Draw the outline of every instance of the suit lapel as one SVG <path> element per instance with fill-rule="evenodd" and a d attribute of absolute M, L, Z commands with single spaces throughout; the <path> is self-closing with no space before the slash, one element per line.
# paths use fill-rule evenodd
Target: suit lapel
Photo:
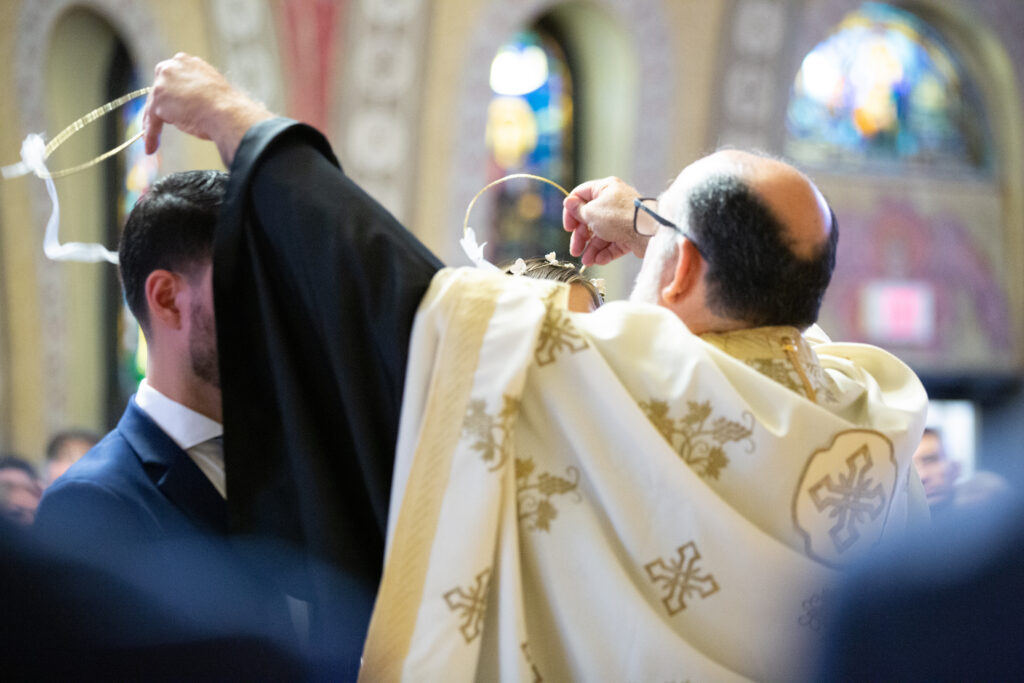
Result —
<path fill-rule="evenodd" d="M 118 428 L 142 462 L 148 475 L 160 491 L 200 528 L 220 534 L 226 534 L 228 529 L 226 504 L 212 484 L 184 451 L 138 407 L 133 398 L 119 423 Z"/>

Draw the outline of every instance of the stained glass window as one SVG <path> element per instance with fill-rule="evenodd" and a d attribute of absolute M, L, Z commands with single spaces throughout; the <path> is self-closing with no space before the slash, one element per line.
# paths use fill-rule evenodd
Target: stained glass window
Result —
<path fill-rule="evenodd" d="M 787 130 L 786 155 L 810 163 L 895 161 L 924 165 L 955 164 L 984 170 L 989 164 L 987 133 L 982 102 L 950 46 L 934 28 L 912 13 L 882 3 L 865 3 L 860 9 L 846 16 L 833 33 L 806 55 L 794 83 L 786 119 Z"/>
<path fill-rule="evenodd" d="M 156 178 L 158 163 L 157 155 L 146 155 L 141 141 L 127 148 L 123 166 L 123 172 L 118 205 L 118 226 L 123 227 L 128 215 L 136 202 Z M 118 330 L 120 340 L 119 349 L 119 362 L 122 385 L 126 392 L 133 393 L 144 376 L 146 367 L 146 340 L 125 303 L 121 308 Z M 145 100 L 140 98 L 125 106 L 121 113 L 121 127 L 125 139 L 134 135 L 142 128 L 142 117 Z"/>
<path fill-rule="evenodd" d="M 488 182 L 513 173 L 529 173 L 547 178 L 569 189 L 573 186 L 574 170 L 572 153 L 573 113 L 572 80 L 564 52 L 553 37 L 540 29 L 519 32 L 500 47 L 491 65 L 490 80 L 492 96 L 488 111 L 486 142 L 489 153 Z M 554 251 L 567 256 L 568 236 L 561 228 L 562 195 L 557 189 L 538 181 L 513 180 L 489 190 L 495 195 L 494 224 L 488 235 L 488 258 L 495 261 L 524 256 L 534 256 Z"/>
<path fill-rule="evenodd" d="M 138 325 L 124 301 L 115 270 L 109 270 L 106 323 L 108 327 L 107 357 L 110 369 L 108 376 L 108 418 L 113 422 L 122 413 L 127 400 L 136 390 L 141 379 L 145 376 L 147 347 Z M 142 142 L 138 141 L 106 164 L 108 192 L 108 244 L 116 245 L 128 215 L 136 202 L 157 177 L 159 159 L 158 154 L 146 155 Z M 145 98 L 137 98 L 106 118 L 107 148 L 112 148 L 140 131 Z M 108 101 L 142 87 L 124 45 L 119 43 L 112 59 L 107 96 Z"/>

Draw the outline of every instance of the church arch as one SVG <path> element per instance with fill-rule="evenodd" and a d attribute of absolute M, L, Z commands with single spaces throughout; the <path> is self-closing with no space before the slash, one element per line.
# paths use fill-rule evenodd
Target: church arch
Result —
<path fill-rule="evenodd" d="M 557 25 L 546 15 L 507 38 L 498 48 L 491 62 L 490 87 L 492 92 L 484 141 L 489 151 L 487 181 L 492 182 L 511 174 L 537 175 L 565 187 L 574 187 L 579 179 L 576 170 L 576 100 L 581 86 L 572 68 L 573 59 Z M 522 179 L 494 186 L 482 200 L 490 206 L 495 222 L 487 226 L 475 223 L 480 240 L 486 240 L 489 260 L 500 262 L 527 254 L 566 253 L 567 235 L 561 228 L 562 194 L 555 187 L 535 181 Z"/>
<path fill-rule="evenodd" d="M 869 302 L 858 293 L 862 278 L 914 280 L 915 287 L 935 277 L 940 285 L 959 279 L 972 289 L 969 298 L 961 292 L 933 293 L 936 308 L 933 328 L 913 343 L 886 344 L 930 380 L 930 388 L 945 385 L 934 378 L 952 374 L 1009 376 L 1024 366 L 1024 280 L 1015 275 L 1024 267 L 1024 229 L 1021 118 L 1022 73 L 1011 68 L 1024 58 L 1019 5 L 1011 0 L 895 0 L 887 3 L 914 14 L 940 31 L 975 81 L 988 119 L 993 160 L 988 173 L 970 173 L 964 169 L 926 174 L 905 171 L 898 176 L 829 167 L 807 168 L 837 209 L 842 237 L 836 276 L 823 308 L 822 321 L 835 337 L 879 343 L 883 340 L 865 333 L 863 309 Z M 729 144 L 782 153 L 786 134 L 785 119 L 790 89 L 804 57 L 850 13 L 862 6 L 862 0 L 806 0 L 790 3 L 773 0 L 734 0 L 719 39 L 721 89 L 717 96 L 715 123 L 708 129 L 711 146 Z M 926 288 L 899 290 L 894 300 L 930 308 Z M 898 236 L 901 243 L 888 250 L 879 245 Z M 969 250 L 958 260 L 952 255 L 958 247 Z M 880 250 L 878 264 L 865 255 Z M 923 245 L 928 251 L 917 251 L 910 243 Z"/>
<path fill-rule="evenodd" d="M 490 95 L 489 70 L 497 42 L 544 16 L 559 27 L 579 81 L 588 85 L 577 101 L 578 140 L 577 175 L 580 179 L 617 174 L 640 186 L 660 192 L 668 179 L 666 139 L 670 139 L 674 89 L 671 80 L 657 81 L 640 75 L 668 73 L 674 58 L 673 42 L 661 3 L 651 0 L 604 0 L 588 3 L 535 0 L 522 3 L 489 2 L 481 11 L 468 38 L 455 130 L 459 131 L 453 157 L 451 203 L 446 224 L 451 229 L 443 235 L 443 253 L 450 262 L 463 262 L 458 245 L 459 231 L 452 226 L 461 226 L 468 201 L 486 184 L 486 148 L 478 142 L 484 139 Z M 637 266 L 624 260 L 604 272 L 613 299 L 626 292 Z M 490 225 L 492 206 L 481 200 L 474 209 L 472 225 Z"/>
<path fill-rule="evenodd" d="M 953 3 L 936 0 L 891 0 L 888 4 L 911 12 L 938 29 L 949 43 L 981 92 L 997 157 L 997 174 L 1024 186 L 1024 171 L 1019 150 L 1024 149 L 1020 115 L 1024 101 L 1024 75 L 1012 65 L 1024 63 L 1024 45 L 1019 39 L 1019 22 L 1011 18 L 1019 14 L 1013 0 L 961 0 Z M 847 15 L 863 4 L 860 0 L 808 0 L 791 38 L 792 50 L 785 55 L 782 71 L 789 77 L 796 74 L 805 55 Z M 784 127 L 776 125 L 776 138 L 771 140 L 771 148 L 780 148 Z"/>
<path fill-rule="evenodd" d="M 978 99 L 988 123 L 991 157 L 987 168 L 975 169 L 966 164 L 947 164 L 931 169 L 906 165 L 895 177 L 891 171 L 809 168 L 836 204 L 846 248 L 842 250 L 823 319 L 841 337 L 879 343 L 897 352 L 925 377 L 933 391 L 942 389 L 948 375 L 1013 373 L 1021 367 L 1024 320 L 1020 313 L 1024 284 L 1012 274 L 1020 271 L 1024 227 L 1019 209 L 1024 182 L 1020 161 L 1020 89 L 1004 45 L 998 36 L 996 27 L 977 20 L 993 10 L 995 3 L 966 1 L 956 4 L 920 0 L 889 3 L 933 27 L 955 53 L 963 70 L 977 85 Z M 825 2 L 809 5 L 802 32 L 795 42 L 799 50 L 810 50 L 859 3 Z M 915 309 L 921 316 L 916 340 L 911 325 L 897 324 L 907 330 L 887 331 L 875 325 L 883 311 L 889 311 L 895 324 Z M 790 59 L 793 74 L 805 52 Z M 811 38 L 807 27 L 827 30 Z"/>
<path fill-rule="evenodd" d="M 107 69 L 116 44 L 122 43 L 136 66 L 146 74 L 168 53 L 150 10 L 144 5 L 123 0 L 38 0 L 22 4 L 14 53 L 14 69 L 23 131 L 45 132 L 51 136 L 88 111 L 105 102 Z M 37 406 L 40 416 L 23 424 L 40 421 L 35 441 L 71 423 L 97 427 L 105 422 L 103 394 L 105 385 L 102 319 L 103 279 L 106 264 L 49 263 L 39 246 L 51 206 L 42 183 L 28 179 L 31 225 L 7 228 L 25 230 L 21 237 L 31 241 L 35 281 L 22 294 L 36 301 L 35 320 L 19 319 L 19 335 L 36 337 L 42 358 L 37 382 L 31 383 L 36 400 L 31 400 L 22 389 L 21 402 Z M 57 182 L 60 202 L 77 210 L 62 212 L 61 240 L 106 241 L 102 206 L 102 170 L 92 169 Z M 98 123 L 83 130 L 53 156 L 54 165 L 74 156 L 80 162 L 101 143 L 102 128 Z M 163 154 L 179 167 L 180 151 L 169 149 Z"/>
<path fill-rule="evenodd" d="M 941 24 L 914 11 L 889 4 L 871 2 L 850 13 L 804 56 L 790 90 L 785 122 L 785 154 L 804 164 L 857 173 L 975 176 L 982 180 L 992 174 L 994 150 L 989 133 L 988 110 L 975 78 L 965 62 L 969 54 L 957 49 Z"/>

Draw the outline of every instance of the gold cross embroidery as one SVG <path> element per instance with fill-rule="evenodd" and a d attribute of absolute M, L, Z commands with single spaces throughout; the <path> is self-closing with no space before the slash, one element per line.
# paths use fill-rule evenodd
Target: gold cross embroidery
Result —
<path fill-rule="evenodd" d="M 444 593 L 443 597 L 451 611 L 459 613 L 462 621 L 459 629 L 467 644 L 476 639 L 482 631 L 483 621 L 485 615 L 487 592 L 491 570 L 488 568 L 479 573 L 475 579 L 475 584 L 467 589 L 456 587 Z"/>
<path fill-rule="evenodd" d="M 808 490 L 816 509 L 820 512 L 829 511 L 829 517 L 835 518 L 837 523 L 828 531 L 838 553 L 843 553 L 856 543 L 861 536 L 859 525 L 875 520 L 885 507 L 886 497 L 883 486 L 867 475 L 874 465 L 866 443 L 846 459 L 848 469 L 846 473 L 839 473 L 836 481 L 829 475 L 824 476 Z"/>
<path fill-rule="evenodd" d="M 555 362 L 558 354 L 565 350 L 575 353 L 587 349 L 589 345 L 587 341 L 573 325 L 570 317 L 566 311 L 555 305 L 554 300 L 558 292 L 554 290 L 545 298 L 546 314 L 542 324 L 535 353 L 535 358 L 538 366 L 543 366 Z"/>
<path fill-rule="evenodd" d="M 701 556 L 692 540 L 677 549 L 678 560 L 672 559 L 667 560 L 660 558 L 644 566 L 652 582 L 661 586 L 665 596 L 661 599 L 671 617 L 687 607 L 685 599 L 692 596 L 707 598 L 720 589 L 712 574 L 702 574 L 698 564 Z"/>

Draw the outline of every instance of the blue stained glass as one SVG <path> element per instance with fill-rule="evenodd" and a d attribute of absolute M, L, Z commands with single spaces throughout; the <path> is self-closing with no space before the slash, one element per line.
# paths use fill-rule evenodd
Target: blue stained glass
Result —
<path fill-rule="evenodd" d="M 123 225 L 129 213 L 137 201 L 155 179 L 158 169 L 158 155 L 146 155 L 142 141 L 138 141 L 124 151 L 126 156 L 124 184 L 121 188 L 119 202 L 119 224 Z M 146 98 L 137 98 L 124 106 L 121 111 L 121 119 L 119 130 L 123 131 L 126 139 L 142 131 L 142 117 Z"/>
<path fill-rule="evenodd" d="M 119 226 L 123 227 L 128 215 L 137 201 L 149 188 L 157 176 L 159 160 L 157 154 L 147 155 L 141 140 L 128 147 L 124 153 L 123 165 L 119 164 L 119 170 L 124 170 L 123 179 L 118 190 L 117 209 Z M 121 313 L 117 320 L 118 332 L 118 381 L 125 396 L 134 393 L 145 374 L 147 349 L 145 338 L 126 304 L 122 300 Z M 121 108 L 117 131 L 117 140 L 128 139 L 142 129 L 142 117 L 146 98 L 136 98 Z"/>
<path fill-rule="evenodd" d="M 952 51 L 939 33 L 912 13 L 882 3 L 867 3 L 843 19 L 833 34 L 817 45 L 804 59 L 794 83 L 786 119 L 787 130 L 786 153 L 799 160 L 814 163 L 834 162 L 896 161 L 930 165 L 952 163 L 985 169 L 989 163 L 987 132 L 980 100 Z"/>
<path fill-rule="evenodd" d="M 569 189 L 574 183 L 572 152 L 573 114 L 572 79 L 563 50 L 551 36 L 537 29 L 518 33 L 500 47 L 491 67 L 492 100 L 489 107 L 486 140 L 489 153 L 488 182 L 515 173 L 529 173 L 549 179 Z M 494 196 L 494 224 L 488 232 L 488 258 L 495 262 L 523 256 L 533 256 L 555 251 L 563 258 L 567 256 L 568 236 L 561 228 L 562 195 L 554 188 L 538 181 L 514 180 L 489 190 Z"/>

